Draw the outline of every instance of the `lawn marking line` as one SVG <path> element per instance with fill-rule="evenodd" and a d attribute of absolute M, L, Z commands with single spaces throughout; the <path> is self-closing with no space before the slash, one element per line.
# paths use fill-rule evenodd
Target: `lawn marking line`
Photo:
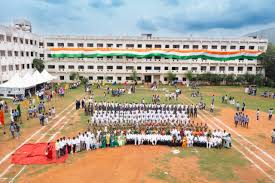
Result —
<path fill-rule="evenodd" d="M 235 139 L 233 139 L 235 142 L 239 144 L 246 149 L 249 153 L 253 155 L 259 160 L 267 166 L 273 171 L 274 171 L 272 166 L 263 159 L 256 154 L 257 153 L 252 151 L 242 143 L 239 141 Z M 215 126 L 222 130 L 225 130 L 220 127 L 222 126 L 219 126 L 211 120 Z M 211 118 L 209 117 L 205 114 L 201 114 L 205 117 L 209 119 L 208 120 Z"/>
<path fill-rule="evenodd" d="M 242 151 L 236 147 L 235 146 L 231 146 L 234 148 L 238 151 L 248 160 L 266 176 L 273 182 L 275 182 L 275 179 L 274 179 L 266 172 L 254 161 L 250 158 Z M 218 129 L 222 129 L 221 127 L 216 124 L 211 120 L 204 114 L 202 115 L 208 119 L 208 120 L 212 122 L 212 125 L 216 126 Z M 197 116 L 202 120 L 204 119 L 200 116 Z M 213 131 L 214 129 L 211 125 L 207 124 L 212 128 Z"/>
<path fill-rule="evenodd" d="M 19 175 L 26 167 L 26 165 L 24 165 L 22 169 L 9 181 L 9 183 L 13 183 L 14 181 Z"/>
<path fill-rule="evenodd" d="M 0 175 L 0 180 L 13 166 L 15 165 L 11 164 L 8 166 L 9 167 L 5 169 Z"/>
<path fill-rule="evenodd" d="M 20 174 L 27 166 L 28 165 L 24 165 L 21 169 L 12 179 L 9 183 L 12 183 L 16 177 L 20 175 Z M 63 116 L 66 117 L 66 115 L 70 113 L 72 111 L 73 111 L 74 108 L 71 109 L 71 110 L 66 113 L 67 114 Z M 63 127 L 64 129 L 65 124 L 62 126 L 62 128 L 58 128 L 60 129 L 55 133 L 62 131 L 61 130 Z M 41 136 L 36 142 L 37 143 L 40 139 L 41 141 Z M 68 119 L 65 123 L 68 123 L 69 120 Z M 47 131 L 48 133 L 52 128 Z M 15 166 L 14 165 L 13 163 L 11 167 Z M 70 106 L 69 104 L 68 108 Z M 72 103 L 71 105 L 73 105 Z M 60 123 L 59 121 L 58 123 Z M 55 126 L 57 126 L 56 124 Z M 53 135 L 52 136 L 53 138 Z"/>
<path fill-rule="evenodd" d="M 262 153 L 272 160 L 274 163 L 275 161 L 275 159 L 265 151 L 260 148 L 253 143 L 248 140 L 236 131 L 224 123 L 219 119 L 217 118 L 213 115 L 207 111 L 201 111 L 203 114 L 203 112 L 209 115 L 210 116 L 211 116 L 218 122 L 228 129 L 234 132 L 237 136 L 238 137 L 242 139 L 257 149 Z M 191 102 L 192 102 L 189 98 L 185 97 L 183 98 L 185 98 Z M 269 164 L 268 166 L 270 166 Z"/>
<path fill-rule="evenodd" d="M 253 155 L 263 163 L 267 166 L 273 170 L 271 171 L 274 171 L 272 166 L 263 159 L 256 154 L 257 153 L 252 151 L 242 143 L 239 141 L 235 139 L 233 140 L 235 141 L 245 148 L 247 151 Z M 225 124 L 224 126 L 222 122 L 222 125 L 228 129 L 230 130 Z"/>
<path fill-rule="evenodd" d="M 40 131 L 41 131 L 47 126 L 44 126 L 42 127 L 34 133 L 23 142 L 17 147 L 9 153 L 3 157 L 0 161 L 0 165 L 8 159 L 15 151 L 21 147 L 26 143 L 32 139 L 36 134 L 40 133 Z M 59 117 L 60 114 L 67 110 L 67 108 L 68 108 L 75 103 L 73 101 L 73 103 L 66 107 L 59 115 L 55 116 L 56 117 L 52 119 L 54 119 L 58 117 Z M 51 122 L 52 121 L 48 122 L 51 123 Z"/>

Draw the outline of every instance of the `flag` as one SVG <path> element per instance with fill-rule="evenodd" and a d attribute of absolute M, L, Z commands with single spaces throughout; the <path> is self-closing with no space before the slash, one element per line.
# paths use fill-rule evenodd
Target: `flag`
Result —
<path fill-rule="evenodd" d="M 4 124 L 5 121 L 4 116 L 4 112 L 1 108 L 0 113 L 0 124 L 4 126 L 5 122 Z"/>

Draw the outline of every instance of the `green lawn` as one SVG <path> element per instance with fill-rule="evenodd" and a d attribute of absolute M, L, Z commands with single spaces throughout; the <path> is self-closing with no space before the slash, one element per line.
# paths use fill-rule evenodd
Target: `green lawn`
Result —
<path fill-rule="evenodd" d="M 275 88 L 259 88 L 257 94 L 257 96 L 251 96 L 244 93 L 244 87 L 240 86 L 201 86 L 200 89 L 199 89 L 202 95 L 204 101 L 206 102 L 207 106 L 210 106 L 211 102 L 212 95 L 214 94 L 215 96 L 215 106 L 222 107 L 232 107 L 230 108 L 236 107 L 230 104 L 222 104 L 221 101 L 221 97 L 226 95 L 226 93 L 228 97 L 230 96 L 234 97 L 236 102 L 238 101 L 242 105 L 243 100 L 246 104 L 246 108 L 255 110 L 258 108 L 262 111 L 267 112 L 271 107 L 275 108 L 275 99 L 261 97 L 260 95 L 266 90 L 270 91 L 275 92 Z M 190 97 L 193 90 L 190 88 L 185 87 L 183 90 L 184 95 L 189 97 L 190 99 L 196 103 L 200 101 L 200 97 L 192 98 Z"/>

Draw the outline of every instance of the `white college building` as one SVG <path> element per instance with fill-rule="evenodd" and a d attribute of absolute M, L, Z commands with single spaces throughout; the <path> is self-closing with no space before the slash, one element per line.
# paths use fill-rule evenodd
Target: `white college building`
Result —
<path fill-rule="evenodd" d="M 32 69 L 32 59 L 37 58 L 44 60 L 46 69 L 53 75 L 57 76 L 60 81 L 69 82 L 71 79 L 70 74 L 78 72 L 81 77 L 86 77 L 92 82 L 103 80 L 121 83 L 127 80 L 131 80 L 131 75 L 134 69 L 138 74 L 139 81 L 149 82 L 160 81 L 165 83 L 167 80 L 167 72 L 175 72 L 178 80 L 186 81 L 186 72 L 191 71 L 195 74 L 199 74 L 208 72 L 219 74 L 235 74 L 235 75 L 248 73 L 253 74 L 264 74 L 264 71 L 257 60 L 258 55 L 267 50 L 268 40 L 252 37 L 230 38 L 224 38 L 164 37 L 155 37 L 150 34 L 144 34 L 140 36 L 67 36 L 63 35 L 53 36 L 46 36 L 33 34 L 30 22 L 23 20 L 18 20 L 11 27 L 4 26 L 0 26 L 0 83 L 8 80 L 16 72 L 23 74 Z"/>

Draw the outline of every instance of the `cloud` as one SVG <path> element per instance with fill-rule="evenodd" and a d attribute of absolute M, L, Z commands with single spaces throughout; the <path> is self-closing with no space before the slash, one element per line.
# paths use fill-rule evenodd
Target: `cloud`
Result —
<path fill-rule="evenodd" d="M 61 4 L 65 4 L 69 1 L 67 0 L 41 0 L 43 1 L 50 4 L 55 4 L 60 5 Z"/>
<path fill-rule="evenodd" d="M 174 6 L 178 6 L 180 4 L 179 0 L 161 0 L 165 5 Z"/>
<path fill-rule="evenodd" d="M 116 8 L 120 7 L 124 5 L 124 1 L 122 0 L 90 0 L 89 2 L 89 6 L 93 8 L 100 9 L 105 9 Z"/>
<path fill-rule="evenodd" d="M 138 28 L 145 31 L 153 31 L 153 32 L 157 31 L 157 27 L 156 26 L 151 20 L 143 18 L 142 18 L 138 20 L 136 25 L 137 25 Z"/>
<path fill-rule="evenodd" d="M 269 0 L 260 1 L 252 0 L 244 0 L 236 5 L 236 2 L 225 0 L 204 0 L 203 2 L 196 0 L 192 0 L 179 7 L 180 11 L 175 11 L 174 15 L 168 16 L 159 16 L 152 19 L 158 29 L 164 29 L 171 30 L 176 32 L 195 31 L 206 31 L 212 29 L 239 29 L 247 26 L 256 25 L 265 25 L 274 22 L 275 18 L 275 1 Z"/>

